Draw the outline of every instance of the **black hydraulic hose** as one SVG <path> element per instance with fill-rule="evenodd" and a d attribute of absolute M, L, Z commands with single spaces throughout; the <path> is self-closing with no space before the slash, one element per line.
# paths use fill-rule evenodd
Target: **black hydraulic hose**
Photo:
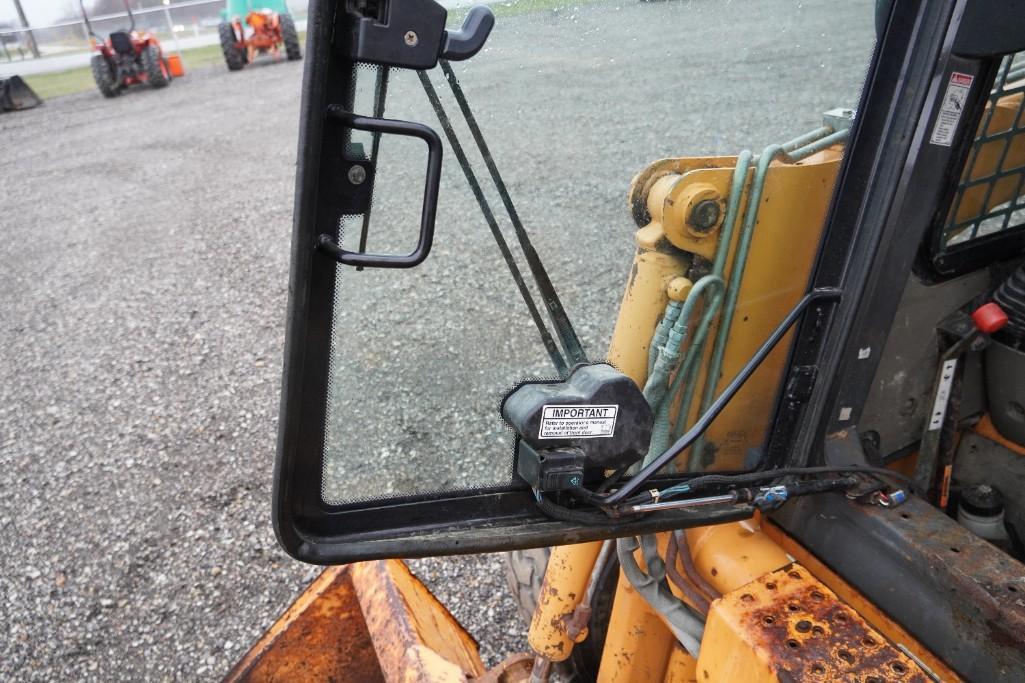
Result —
<path fill-rule="evenodd" d="M 701 436 L 771 352 L 810 305 L 819 301 L 836 300 L 841 296 L 841 290 L 834 288 L 815 289 L 806 294 L 793 308 L 707 410 L 685 434 L 617 491 L 603 501 L 604 506 L 612 506 L 624 500 L 641 488 L 648 479 L 677 457 Z"/>

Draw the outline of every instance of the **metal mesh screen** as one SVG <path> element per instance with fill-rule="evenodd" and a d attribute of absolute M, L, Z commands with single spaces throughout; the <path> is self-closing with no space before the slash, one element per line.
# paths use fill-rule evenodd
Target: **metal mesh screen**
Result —
<path fill-rule="evenodd" d="M 1025 227 L 1025 196 L 1025 136 L 1019 134 L 1025 131 L 1025 56 L 1019 53 L 1005 58 L 1002 64 L 966 164 L 949 213 L 943 227 L 940 244 L 941 253 L 976 240 Z"/>

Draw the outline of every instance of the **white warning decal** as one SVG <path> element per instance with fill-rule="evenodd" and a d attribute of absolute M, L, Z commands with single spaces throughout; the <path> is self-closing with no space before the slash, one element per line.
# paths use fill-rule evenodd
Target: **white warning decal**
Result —
<path fill-rule="evenodd" d="M 973 80 L 973 75 L 956 72 L 952 72 L 947 88 L 940 103 L 940 107 L 930 140 L 933 145 L 951 146 L 957 126 L 963 112 Z"/>
<path fill-rule="evenodd" d="M 618 405 L 544 405 L 538 438 L 545 439 L 572 438 L 601 438 L 613 436 L 618 412 Z"/>

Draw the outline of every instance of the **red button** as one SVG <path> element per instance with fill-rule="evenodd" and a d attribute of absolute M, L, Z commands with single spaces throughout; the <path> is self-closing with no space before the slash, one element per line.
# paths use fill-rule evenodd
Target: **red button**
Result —
<path fill-rule="evenodd" d="M 981 306 L 971 314 L 974 323 L 978 330 L 987 334 L 991 334 L 1001 329 L 1008 321 L 1008 317 L 998 304 L 990 302 Z"/>

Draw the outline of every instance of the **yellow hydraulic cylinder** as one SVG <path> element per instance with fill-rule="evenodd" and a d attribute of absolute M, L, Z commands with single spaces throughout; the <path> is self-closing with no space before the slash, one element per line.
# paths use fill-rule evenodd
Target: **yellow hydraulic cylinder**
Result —
<path fill-rule="evenodd" d="M 684 294 L 689 283 L 683 277 L 688 259 L 668 243 L 659 224 L 652 224 L 636 232 L 637 251 L 607 358 L 613 365 L 643 387 L 647 374 L 647 352 L 651 337 L 669 299 L 670 283 L 678 296 Z M 574 644 L 583 640 L 588 632 L 584 629 L 572 639 L 567 632 L 576 608 L 581 600 L 601 548 L 601 541 L 553 548 L 539 598 L 530 626 L 528 641 L 535 653 L 556 662 L 566 660 L 570 655 Z M 658 617 L 652 614 L 652 619 L 658 623 Z M 665 630 L 659 621 L 657 627 Z"/>
<path fill-rule="evenodd" d="M 675 281 L 678 289 L 686 270 L 688 258 L 669 244 L 660 224 L 652 223 L 636 232 L 637 251 L 612 337 L 608 357 L 610 363 L 643 387 L 647 377 L 648 350 L 652 336 L 669 300 L 669 285 Z"/>
<path fill-rule="evenodd" d="M 675 641 L 661 618 L 631 585 L 621 572 L 597 679 L 598 683 L 646 683 L 663 680 Z"/>
<path fill-rule="evenodd" d="M 585 639 L 587 635 L 587 628 L 579 630 L 575 638 L 571 638 L 568 631 L 572 621 L 574 612 L 584 595 L 590 576 L 603 544 L 595 542 L 553 547 L 528 634 L 528 642 L 535 653 L 554 662 L 560 662 L 569 658 L 574 644 Z"/>

